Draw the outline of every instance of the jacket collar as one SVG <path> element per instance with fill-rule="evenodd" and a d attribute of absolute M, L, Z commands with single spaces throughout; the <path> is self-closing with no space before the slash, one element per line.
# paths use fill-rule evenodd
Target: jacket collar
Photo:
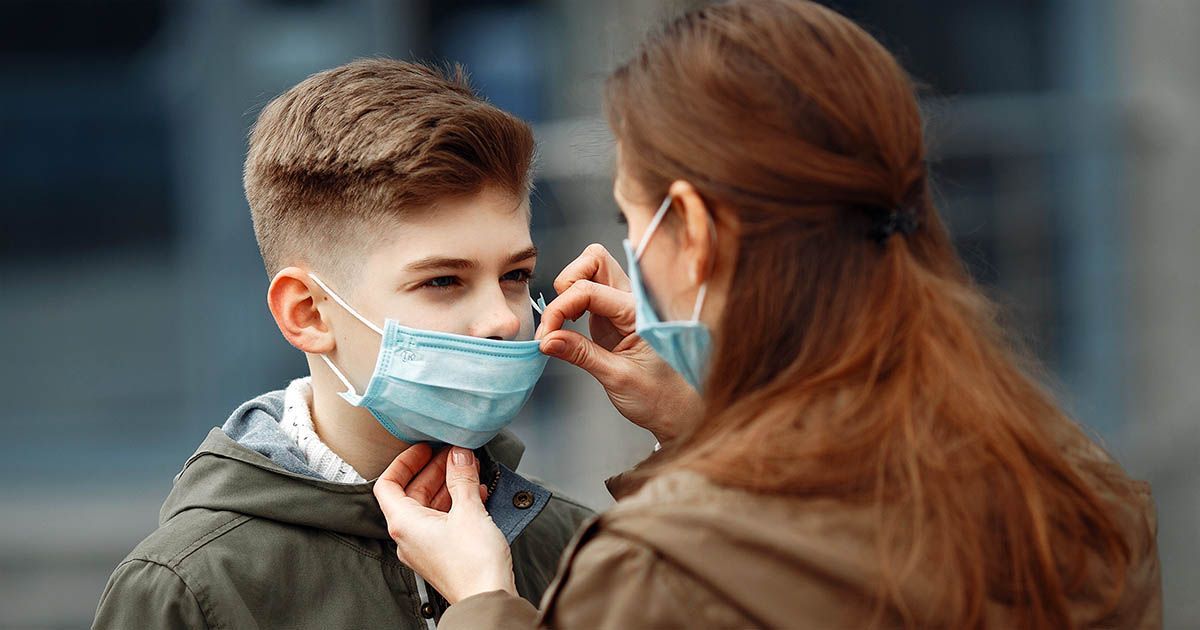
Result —
<path fill-rule="evenodd" d="M 359 484 L 334 483 L 288 470 L 259 453 L 236 442 L 220 429 L 214 427 L 197 450 L 186 462 L 160 512 L 160 524 L 192 508 L 229 511 L 291 524 L 322 529 L 349 535 L 388 540 L 387 526 L 373 493 L 374 480 Z M 485 467 L 494 462 L 515 470 L 524 451 L 523 442 L 505 430 L 477 452 Z"/>

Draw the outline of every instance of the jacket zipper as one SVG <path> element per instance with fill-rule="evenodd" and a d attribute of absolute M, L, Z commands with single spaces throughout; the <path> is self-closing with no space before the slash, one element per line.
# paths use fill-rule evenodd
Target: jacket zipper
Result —
<path fill-rule="evenodd" d="M 492 479 L 487 487 L 489 499 L 493 493 L 494 494 L 500 480 L 501 474 L 501 468 L 496 464 L 495 472 Z"/>
<path fill-rule="evenodd" d="M 413 575 L 417 583 L 419 598 L 423 607 L 428 604 L 432 606 L 433 602 L 430 596 L 430 590 L 426 582 L 420 575 L 413 571 Z M 436 622 L 432 617 L 424 619 L 427 630 L 436 630 Z"/>

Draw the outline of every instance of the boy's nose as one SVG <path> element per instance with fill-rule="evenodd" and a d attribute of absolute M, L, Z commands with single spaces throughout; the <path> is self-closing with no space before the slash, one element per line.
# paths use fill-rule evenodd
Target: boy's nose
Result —
<path fill-rule="evenodd" d="M 501 299 L 497 302 L 490 303 L 488 308 L 481 312 L 480 318 L 472 325 L 472 329 L 469 334 L 473 336 L 499 340 L 514 340 L 519 335 L 521 327 L 521 319 L 513 311 L 505 299 Z"/>

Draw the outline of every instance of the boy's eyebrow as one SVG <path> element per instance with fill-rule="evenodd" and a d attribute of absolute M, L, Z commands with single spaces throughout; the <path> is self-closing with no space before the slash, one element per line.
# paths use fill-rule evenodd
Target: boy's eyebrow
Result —
<path fill-rule="evenodd" d="M 444 269 L 458 269 L 463 270 L 470 269 L 478 265 L 477 261 L 469 259 L 442 257 L 440 256 L 430 256 L 416 261 L 406 266 L 407 269 L 413 271 L 420 271 Z"/>
<path fill-rule="evenodd" d="M 506 261 L 505 266 L 509 265 L 531 258 L 538 256 L 538 250 L 536 246 L 531 246 L 510 256 L 508 260 Z"/>
<path fill-rule="evenodd" d="M 406 270 L 415 271 L 439 270 L 448 269 L 467 270 L 479 266 L 479 262 L 473 259 L 455 258 L 439 256 L 430 256 L 413 262 L 406 266 Z M 509 256 L 504 265 L 509 265 L 537 256 L 538 252 L 536 246 L 531 246 Z"/>

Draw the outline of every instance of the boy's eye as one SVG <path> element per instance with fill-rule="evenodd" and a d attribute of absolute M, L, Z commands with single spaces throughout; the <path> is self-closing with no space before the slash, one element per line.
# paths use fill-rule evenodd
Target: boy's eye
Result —
<path fill-rule="evenodd" d="M 532 279 L 533 275 L 532 271 L 527 269 L 517 269 L 509 272 L 502 276 L 500 280 L 505 281 L 527 283 Z"/>
<path fill-rule="evenodd" d="M 424 286 L 435 288 L 449 288 L 454 286 L 459 281 L 455 276 L 444 276 L 435 278 L 434 278 L 425 282 Z"/>

